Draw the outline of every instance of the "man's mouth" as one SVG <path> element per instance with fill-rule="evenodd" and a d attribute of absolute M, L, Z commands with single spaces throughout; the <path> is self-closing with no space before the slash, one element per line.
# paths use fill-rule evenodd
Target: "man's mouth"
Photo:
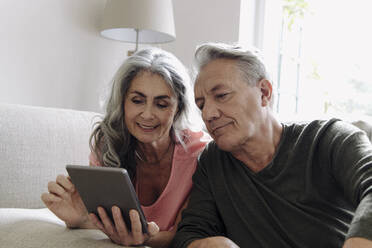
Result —
<path fill-rule="evenodd" d="M 233 122 L 230 122 L 223 124 L 212 128 L 212 134 L 215 135 L 218 131 L 231 124 Z"/>

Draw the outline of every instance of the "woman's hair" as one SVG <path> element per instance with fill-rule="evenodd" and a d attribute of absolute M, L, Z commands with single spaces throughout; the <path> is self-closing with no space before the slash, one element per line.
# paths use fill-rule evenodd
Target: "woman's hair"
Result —
<path fill-rule="evenodd" d="M 235 60 L 239 69 L 249 85 L 254 86 L 256 85 L 256 83 L 263 79 L 268 79 L 269 81 L 269 76 L 266 70 L 264 63 L 261 58 L 257 49 L 253 48 L 248 49 L 244 49 L 240 46 L 236 45 L 232 45 L 220 43 L 205 43 L 198 47 L 195 53 L 195 64 L 196 76 L 203 67 L 212 61 L 216 59 L 228 59 Z"/>
<path fill-rule="evenodd" d="M 105 115 L 102 121 L 97 122 L 90 139 L 90 147 L 92 151 L 103 166 L 112 167 L 122 167 L 127 169 L 132 179 L 135 175 L 135 167 L 136 165 L 134 156 L 137 142 L 136 138 L 130 134 L 125 124 L 124 102 L 128 91 L 134 78 L 140 73 L 145 71 L 160 75 L 170 87 L 177 98 L 177 109 L 171 129 L 171 137 L 174 141 L 183 143 L 182 130 L 187 128 L 191 130 L 193 126 L 189 117 L 196 108 L 192 105 L 194 104 L 189 75 L 182 63 L 172 54 L 160 49 L 151 47 L 139 51 L 128 57 L 120 67 L 114 76 L 110 93 L 105 103 L 106 107 Z"/>

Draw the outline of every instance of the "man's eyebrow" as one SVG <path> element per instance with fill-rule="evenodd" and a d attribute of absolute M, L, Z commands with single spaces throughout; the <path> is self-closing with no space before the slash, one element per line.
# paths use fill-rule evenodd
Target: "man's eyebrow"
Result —
<path fill-rule="evenodd" d="M 213 87 L 213 88 L 209 90 L 209 92 L 213 92 L 212 93 L 220 89 L 226 87 L 222 84 L 217 84 L 217 85 Z"/>
<path fill-rule="evenodd" d="M 217 85 L 212 88 L 213 89 L 208 90 L 209 93 L 214 93 L 216 91 L 221 89 L 225 87 L 225 85 L 221 84 L 217 84 Z M 205 98 L 203 97 L 196 97 L 195 100 L 195 102 L 201 101 Z"/>
<path fill-rule="evenodd" d="M 158 95 L 160 96 L 156 96 L 155 99 L 161 99 L 159 100 L 164 99 L 169 99 L 171 98 L 167 95 Z M 142 97 L 146 98 L 147 96 L 141 92 L 137 91 L 133 91 L 129 93 L 132 94 L 137 94 L 141 96 Z"/>

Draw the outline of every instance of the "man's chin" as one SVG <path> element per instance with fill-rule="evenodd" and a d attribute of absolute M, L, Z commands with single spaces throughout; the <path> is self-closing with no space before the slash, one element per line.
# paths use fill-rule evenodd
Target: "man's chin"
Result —
<path fill-rule="evenodd" d="M 225 139 L 220 136 L 221 137 L 214 138 L 215 141 L 218 147 L 222 150 L 228 152 L 232 151 L 234 146 L 232 143 Z"/>

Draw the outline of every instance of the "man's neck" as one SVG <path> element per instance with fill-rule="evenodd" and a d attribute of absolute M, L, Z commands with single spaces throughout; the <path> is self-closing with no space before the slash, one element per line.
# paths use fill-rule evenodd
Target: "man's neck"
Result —
<path fill-rule="evenodd" d="M 254 172 L 258 172 L 265 168 L 272 160 L 278 147 L 281 137 L 283 130 L 282 125 L 273 117 L 260 128 L 259 132 L 253 137 L 245 142 L 240 148 L 236 150 L 231 152 L 234 157 L 241 161 L 250 169 Z"/>

